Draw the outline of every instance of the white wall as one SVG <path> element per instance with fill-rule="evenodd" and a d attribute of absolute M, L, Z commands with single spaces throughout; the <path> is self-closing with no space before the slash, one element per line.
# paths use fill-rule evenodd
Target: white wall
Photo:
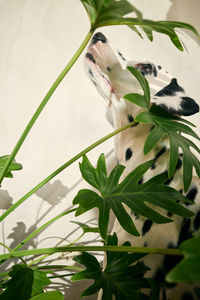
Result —
<path fill-rule="evenodd" d="M 71 57 L 82 41 L 89 28 L 89 20 L 79 0 L 0 0 L 0 135 L 1 141 L 0 156 L 10 153 L 25 126 L 52 83 Z M 13 203 L 19 199 L 22 195 L 75 154 L 113 129 L 105 120 L 103 101 L 85 75 L 83 69 L 83 54 L 55 93 L 29 135 L 16 159 L 23 164 L 23 171 L 15 173 L 14 179 L 5 179 L 0 191 L 1 202 L 8 197 L 3 190 L 8 191 Z M 189 95 L 200 103 L 199 91 L 200 49 L 193 36 L 188 37 L 184 32 L 180 34 L 189 52 L 180 52 L 172 44 L 167 37 L 154 33 L 154 43 L 149 42 L 146 38 L 141 39 L 127 27 L 115 26 L 101 30 L 122 53 L 127 57 L 135 59 L 143 59 L 148 58 L 163 66 L 178 79 Z M 80 179 L 78 163 L 74 165 L 55 178 L 51 183 L 61 180 L 55 183 L 56 189 L 49 186 L 39 196 L 34 195 L 4 221 L 2 229 L 2 241 L 6 241 L 8 246 L 14 246 L 25 234 L 65 209 L 70 206 L 77 189 L 73 188 Z M 167 18 L 188 21 L 200 29 L 199 21 L 199 14 L 200 4 L 198 0 L 163 1 L 155 0 L 131 0 L 134 5 L 143 11 L 144 17 L 158 20 Z M 57 222 L 40 235 L 30 246 L 47 247 L 53 246 L 77 226 L 68 222 L 73 219 L 71 215 Z M 108 153 L 112 148 L 112 139 L 90 153 L 89 156 L 94 163 L 101 152 Z M 197 125 L 199 120 L 199 114 L 191 118 Z M 54 238 L 41 241 L 50 235 Z M 81 182 L 77 188 L 85 185 Z"/>

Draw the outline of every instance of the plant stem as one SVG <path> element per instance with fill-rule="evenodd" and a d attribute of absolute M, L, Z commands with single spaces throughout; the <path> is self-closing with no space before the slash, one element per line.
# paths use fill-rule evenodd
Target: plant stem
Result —
<path fill-rule="evenodd" d="M 10 165 L 21 147 L 31 129 L 49 100 L 52 95 L 58 86 L 69 71 L 87 45 L 93 33 L 93 30 L 90 30 L 86 36 L 80 47 L 78 49 L 67 65 L 60 74 L 55 81 L 47 93 L 37 109 L 29 122 L 26 127 L 18 141 L 13 150 L 7 161 L 0 174 L 0 186 L 3 179 Z"/>
<path fill-rule="evenodd" d="M 35 249 L 19 251 L 4 254 L 0 255 L 0 260 L 9 259 L 7 258 L 21 257 L 29 255 L 37 255 L 48 254 L 52 254 L 60 252 L 72 252 L 99 251 L 121 252 L 145 253 L 172 255 L 174 255 L 183 256 L 183 252 L 177 249 L 159 248 L 138 247 L 124 246 L 76 246 L 72 247 L 67 246 L 63 247 L 47 248 L 39 249 Z"/>
<path fill-rule="evenodd" d="M 72 212 L 76 211 L 76 208 L 69 210 L 62 213 L 61 213 L 52 219 L 48 221 L 44 224 L 38 228 L 34 231 L 27 237 L 15 247 L 12 251 L 15 251 L 19 249 L 20 248 L 36 235 L 42 230 L 57 220 L 66 215 Z"/>
<path fill-rule="evenodd" d="M 132 122 L 116 130 L 105 136 L 88 147 L 83 150 L 68 161 L 52 173 L 38 184 L 20 199 L 5 211 L 0 217 L 0 222 L 2 221 L 13 211 L 27 199 L 39 189 L 61 172 L 68 167 L 77 160 L 90 151 L 107 140 L 119 133 L 132 126 L 137 122 Z"/>

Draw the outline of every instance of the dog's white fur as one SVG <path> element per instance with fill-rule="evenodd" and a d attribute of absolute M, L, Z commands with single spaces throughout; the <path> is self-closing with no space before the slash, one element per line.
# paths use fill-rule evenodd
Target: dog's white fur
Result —
<path fill-rule="evenodd" d="M 180 114 L 188 115 L 198 111 L 198 106 L 195 106 L 193 99 L 187 97 L 195 107 L 194 112 L 183 111 L 181 105 L 183 98 L 181 97 L 186 97 L 184 90 L 180 87 L 173 95 L 165 95 L 161 97 L 156 94 L 172 82 L 173 77 L 165 71 L 159 66 L 155 66 L 151 61 L 126 61 L 121 53 L 113 49 L 109 41 L 105 38 L 103 42 L 101 40 L 101 33 L 97 33 L 90 45 L 87 52 L 85 62 L 85 68 L 88 75 L 95 85 L 98 90 L 105 100 L 107 107 L 107 119 L 116 129 L 128 123 L 128 118 L 134 118 L 142 109 L 138 106 L 131 103 L 123 99 L 123 96 L 129 93 L 142 93 L 142 89 L 138 82 L 128 70 L 126 66 L 134 66 L 144 74 L 150 85 L 152 103 L 160 105 L 168 110 L 172 110 Z M 148 135 L 152 125 L 140 124 L 117 135 L 114 142 L 117 161 L 126 167 L 123 177 L 139 165 L 151 159 L 154 159 L 159 150 L 165 147 L 165 151 L 156 161 L 155 168 L 148 171 L 143 178 L 144 181 L 168 169 L 169 151 L 169 144 L 167 138 L 163 139 L 151 152 L 146 155 L 143 152 L 144 143 Z M 171 245 L 177 248 L 180 232 L 184 222 L 182 217 L 176 216 L 172 217 L 175 222 L 164 224 L 153 224 L 150 229 L 143 237 L 142 232 L 142 228 L 145 221 L 144 217 L 140 217 L 132 215 L 137 229 L 140 233 L 140 237 L 134 237 L 123 230 L 116 220 L 113 229 L 117 234 L 120 244 L 128 240 L 135 246 L 143 246 L 165 248 Z M 160 255 L 149 255 L 144 258 L 144 263 L 152 270 L 147 272 L 147 276 L 153 276 L 158 268 L 162 265 L 164 257 Z M 189 289 L 195 300 L 195 294 L 185 284 L 183 289 L 182 285 L 177 285 L 176 288 L 167 290 L 167 299 L 174 300 L 181 299 L 181 295 Z M 199 179 L 194 176 L 189 190 L 193 188 L 197 189 L 195 200 L 195 204 L 188 207 L 196 213 L 200 210 L 200 202 Z M 182 167 L 175 173 L 170 185 L 178 191 L 183 190 Z M 130 159 L 126 160 L 126 152 L 128 148 L 132 150 L 132 155 Z M 190 231 L 194 230 L 192 221 L 190 227 Z M 127 207 L 127 211 L 131 212 Z"/>

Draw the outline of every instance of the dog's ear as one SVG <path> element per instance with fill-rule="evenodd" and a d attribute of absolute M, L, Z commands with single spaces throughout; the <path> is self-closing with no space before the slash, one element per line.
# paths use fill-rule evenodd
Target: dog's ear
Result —
<path fill-rule="evenodd" d="M 152 102 L 161 107 L 169 113 L 178 115 L 189 116 L 199 112 L 199 106 L 195 101 L 195 100 L 191 98 L 186 96 L 183 88 L 179 86 L 179 85 L 176 78 L 172 78 L 174 79 L 171 79 L 170 83 L 156 93 L 153 97 Z"/>

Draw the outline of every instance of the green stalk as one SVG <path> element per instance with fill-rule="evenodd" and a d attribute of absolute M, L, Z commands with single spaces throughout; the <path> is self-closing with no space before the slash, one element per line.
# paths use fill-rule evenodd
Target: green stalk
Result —
<path fill-rule="evenodd" d="M 68 161 L 52 173 L 38 184 L 20 199 L 6 210 L 0 217 L 0 222 L 3 220 L 13 211 L 27 199 L 39 189 L 64 170 L 77 160 L 90 151 L 107 140 L 126 129 L 134 125 L 136 122 L 132 121 L 134 122 L 129 123 L 126 125 L 116 130 L 105 136 L 88 147 L 83 150 Z"/>
<path fill-rule="evenodd" d="M 34 231 L 27 237 L 14 248 L 13 250 L 11 248 L 11 251 L 14 251 L 18 250 L 20 248 L 36 235 L 45 228 L 57 220 L 66 215 L 72 212 L 76 211 L 76 208 L 69 210 L 62 213 L 61 213 L 52 219 L 48 221 Z"/>
<path fill-rule="evenodd" d="M 29 122 L 26 127 L 18 141 L 13 150 L 7 161 L 0 174 L 0 186 L 3 179 L 5 175 L 8 170 L 10 165 L 17 154 L 28 134 L 44 108 L 52 95 L 58 86 L 69 71 L 87 45 L 93 33 L 93 30 L 91 29 L 86 36 L 80 47 L 78 49 L 67 65 L 60 74 L 55 81 L 47 93 L 37 109 Z"/>
<path fill-rule="evenodd" d="M 9 258 L 20 257 L 31 255 L 53 254 L 55 253 L 64 252 L 76 252 L 95 251 L 95 252 L 99 251 L 120 252 L 146 253 L 148 254 L 150 253 L 155 254 L 174 255 L 183 256 L 183 252 L 177 249 L 154 248 L 142 247 L 120 246 L 76 246 L 72 247 L 67 246 L 63 247 L 47 248 L 40 249 L 36 249 L 17 251 L 0 255 L 0 260 L 4 260 Z"/>

